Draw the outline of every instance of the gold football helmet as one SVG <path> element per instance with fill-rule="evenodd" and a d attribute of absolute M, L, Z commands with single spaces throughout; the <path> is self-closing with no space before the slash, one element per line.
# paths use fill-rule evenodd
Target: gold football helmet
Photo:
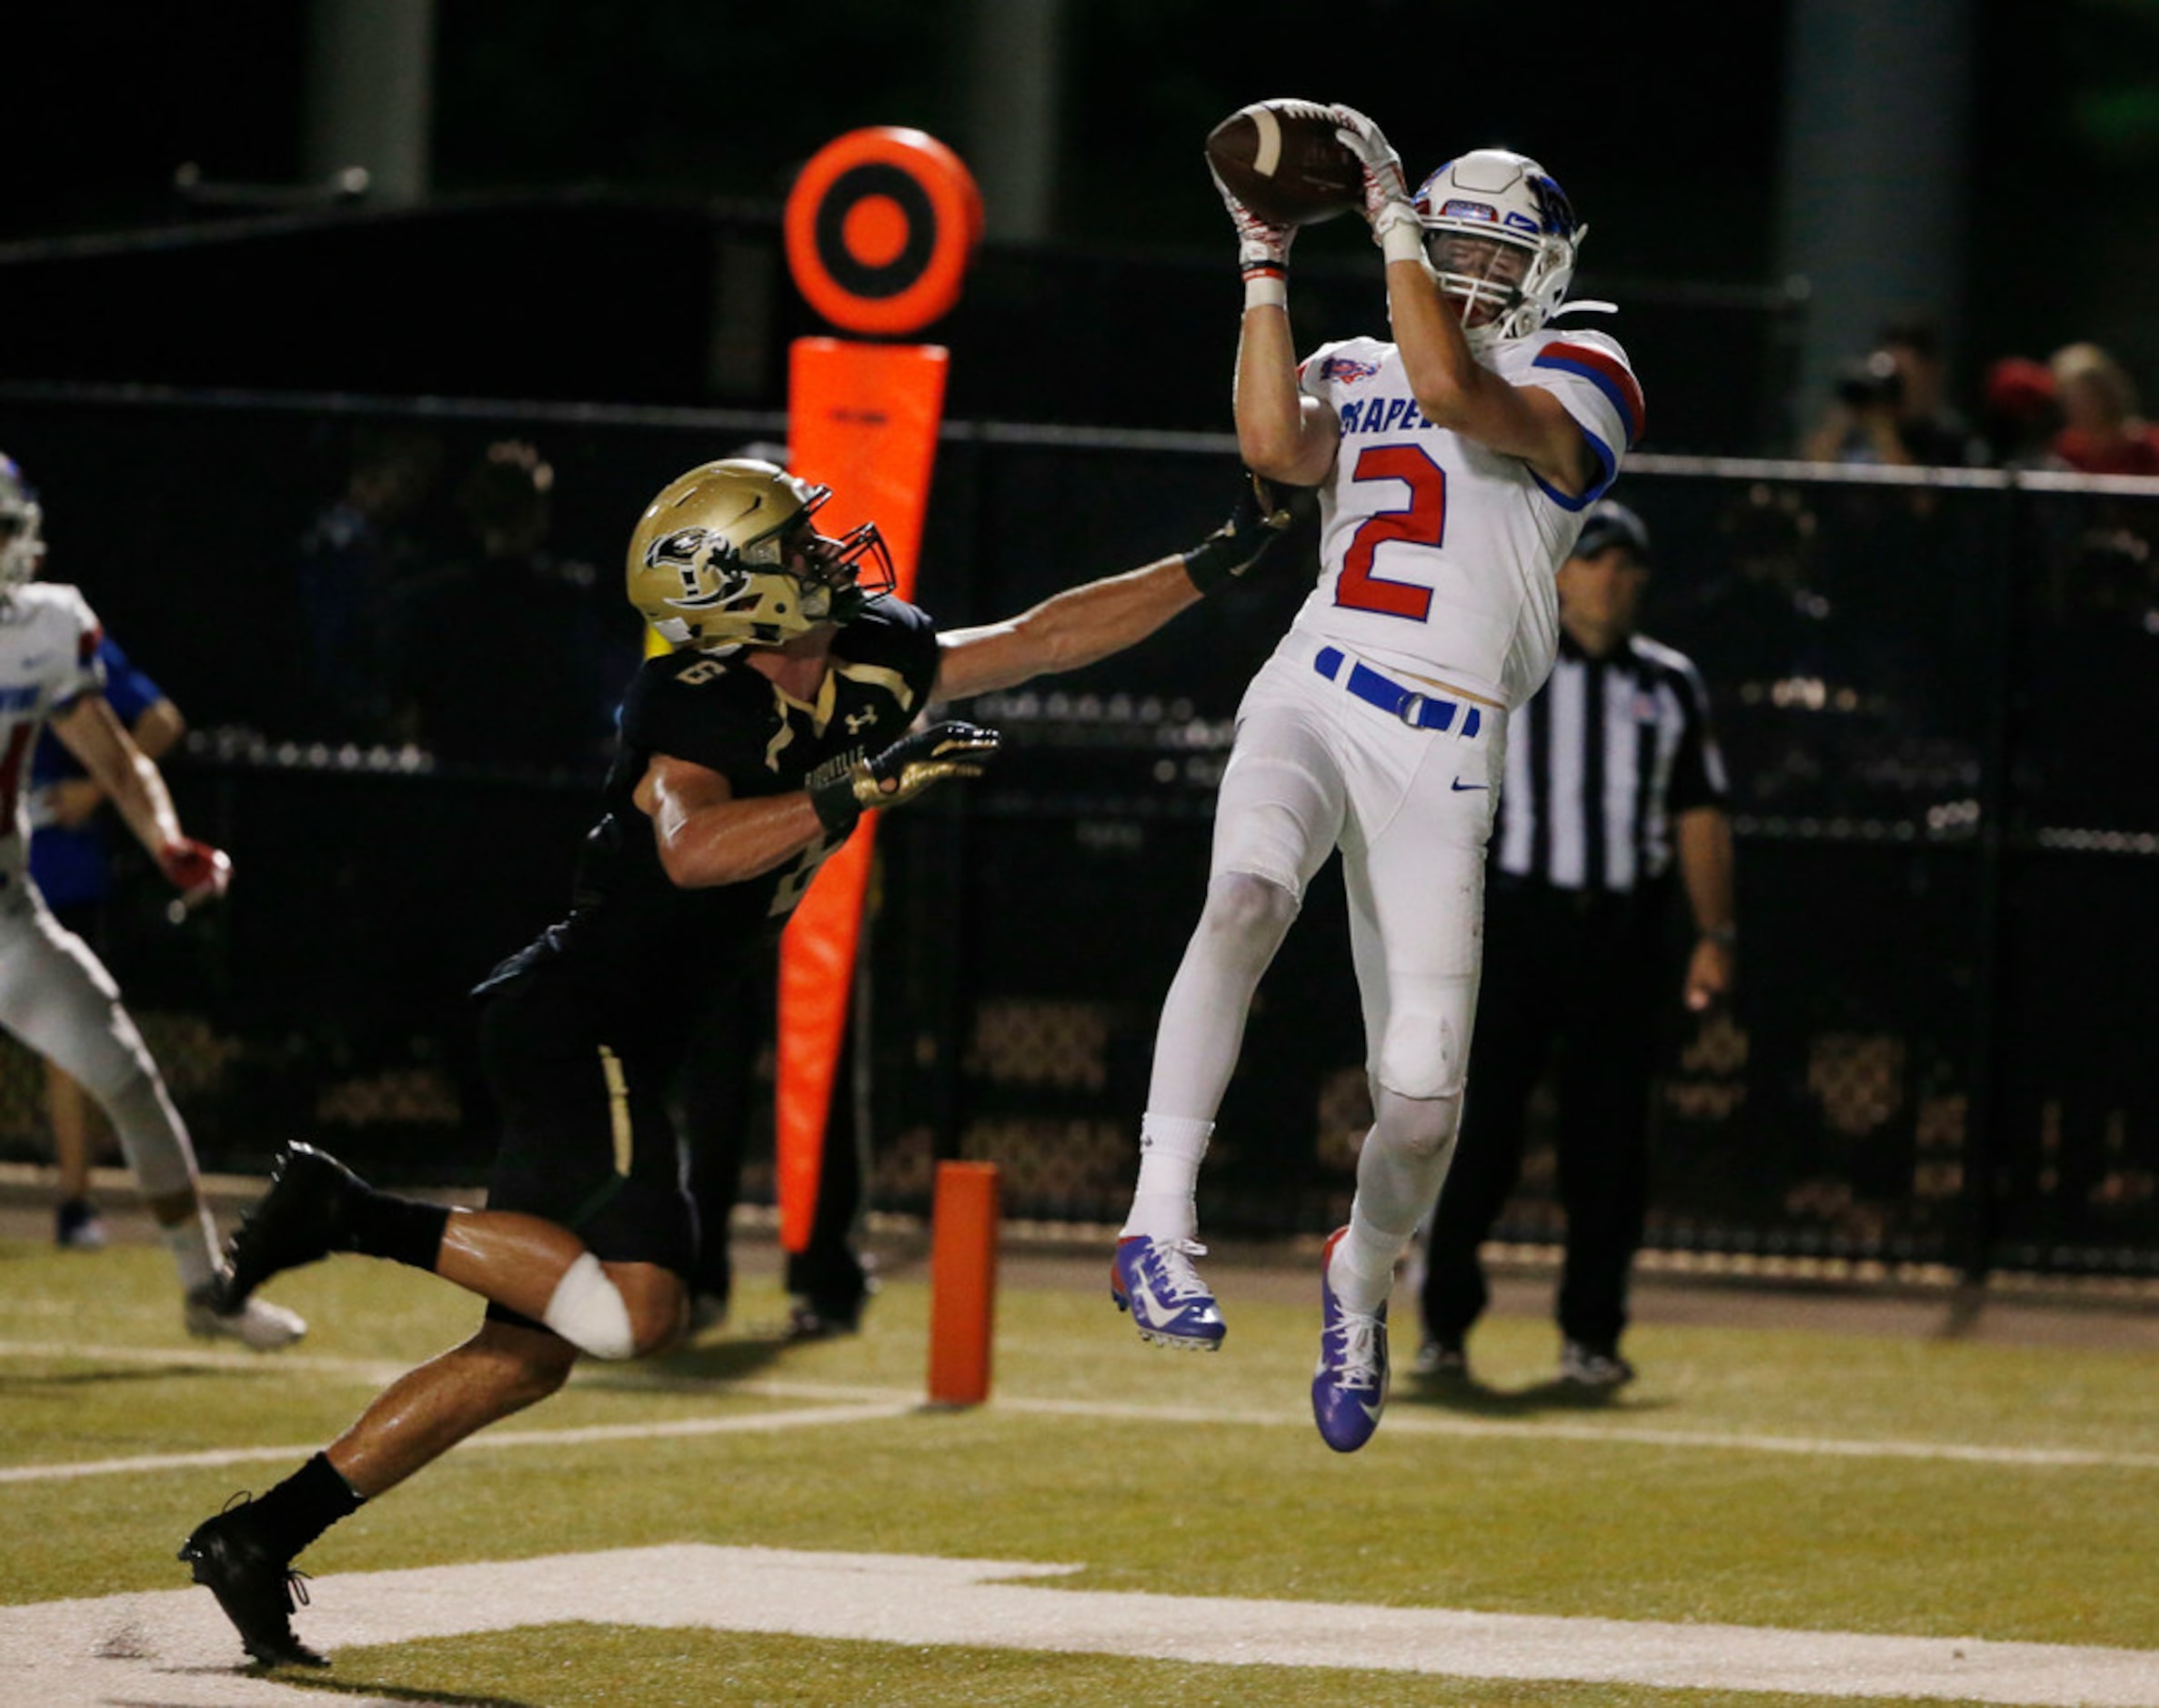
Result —
<path fill-rule="evenodd" d="M 895 585 L 889 553 L 874 523 L 864 523 L 836 540 L 817 533 L 809 517 L 830 496 L 830 488 L 795 477 L 775 465 L 748 458 L 707 462 L 672 481 L 648 507 L 631 538 L 627 566 L 628 598 L 664 639 L 676 648 L 722 649 L 746 645 L 779 646 L 821 624 L 846 622 Z"/>

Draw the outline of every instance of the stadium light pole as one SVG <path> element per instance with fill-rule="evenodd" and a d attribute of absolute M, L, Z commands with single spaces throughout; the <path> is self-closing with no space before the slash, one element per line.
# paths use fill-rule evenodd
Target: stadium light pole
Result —
<path fill-rule="evenodd" d="M 303 170 L 309 181 L 324 182 L 356 166 L 367 173 L 367 193 L 372 202 L 399 204 L 419 201 L 428 194 L 435 35 L 435 0 L 312 0 L 308 10 Z"/>
<path fill-rule="evenodd" d="M 1974 70 L 1971 0 L 1792 0 L 1786 39 L 1778 236 L 1780 276 L 1803 276 L 1811 286 L 1791 436 L 1793 440 L 1830 397 L 1837 364 L 1871 348 L 1884 320 L 1918 312 L 1933 316 L 1953 345 L 1963 307 L 1963 254 Z"/>

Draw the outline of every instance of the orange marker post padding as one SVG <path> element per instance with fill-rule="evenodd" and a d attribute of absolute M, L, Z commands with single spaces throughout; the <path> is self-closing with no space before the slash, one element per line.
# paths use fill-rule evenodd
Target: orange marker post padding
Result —
<path fill-rule="evenodd" d="M 898 598 L 912 598 L 943 397 L 949 354 L 937 346 L 878 346 L 806 337 L 790 348 L 791 465 L 794 472 L 835 489 L 816 520 L 819 529 L 835 536 L 863 521 L 877 520 L 893 559 Z M 776 1098 L 778 1189 L 782 1246 L 792 1254 L 808 1249 L 821 1186 L 822 1152 L 849 997 L 879 814 L 870 814 L 823 866 L 783 932 L 780 967 Z"/>
<path fill-rule="evenodd" d="M 986 1402 L 989 1392 L 1000 1202 L 1000 1174 L 995 1163 L 945 1161 L 938 1167 L 933 1207 L 930 1323 L 928 1399 L 935 1406 L 973 1406 Z"/>

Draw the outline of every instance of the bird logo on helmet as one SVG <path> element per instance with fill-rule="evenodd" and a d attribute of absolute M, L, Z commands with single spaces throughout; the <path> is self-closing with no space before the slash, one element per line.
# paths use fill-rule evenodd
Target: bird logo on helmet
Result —
<path fill-rule="evenodd" d="M 631 538 L 627 564 L 628 599 L 672 647 L 707 650 L 783 645 L 821 625 L 845 623 L 895 585 L 889 553 L 874 523 L 865 523 L 835 539 L 818 533 L 809 518 L 831 497 L 831 488 L 798 478 L 770 463 L 738 457 L 704 464 L 672 481 L 648 507 Z"/>
<path fill-rule="evenodd" d="M 1421 184 L 1413 199 L 1426 235 L 1427 252 L 1441 290 L 1462 302 L 1465 331 L 1475 349 L 1536 332 L 1558 309 L 1572 277 L 1581 242 L 1587 234 L 1561 187 L 1535 160 L 1506 149 L 1474 150 L 1443 165 Z"/>
<path fill-rule="evenodd" d="M 42 510 L 35 493 L 12 458 L 0 452 L 0 593 L 36 578 L 45 550 L 41 533 Z"/>

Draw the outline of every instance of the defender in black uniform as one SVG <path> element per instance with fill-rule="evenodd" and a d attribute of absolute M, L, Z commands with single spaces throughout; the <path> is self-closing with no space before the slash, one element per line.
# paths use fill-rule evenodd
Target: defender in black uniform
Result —
<path fill-rule="evenodd" d="M 889 597 L 890 562 L 873 524 L 828 539 L 810 519 L 830 493 L 762 462 L 729 459 L 692 469 L 658 495 L 631 538 L 628 596 L 675 651 L 645 663 L 628 688 L 601 818 L 586 840 L 569 916 L 496 970 L 480 988 L 482 1059 L 505 1123 L 485 1211 L 453 1211 L 374 1190 L 323 1151 L 293 1144 L 232 1242 L 229 1309 L 270 1274 L 348 1250 L 439 1273 L 489 1301 L 476 1336 L 394 1382 L 339 1439 L 266 1494 L 198 1525 L 181 1550 L 259 1662 L 324 1664 L 292 1632 L 291 1560 L 331 1524 L 485 1426 L 556 1392 L 581 1353 L 618 1360 L 664 1351 L 686 1327 L 696 1230 L 663 1098 L 701 1017 L 797 903 L 821 862 L 869 806 L 898 806 L 945 778 L 974 775 L 998 742 L 995 732 L 951 721 L 909 731 L 926 707 L 1090 664 L 1147 637 L 1208 591 L 1244 573 L 1289 519 L 1252 481 L 1226 525 L 1190 551 L 1060 593 L 1012 620 L 939 635 L 925 614 Z"/>

